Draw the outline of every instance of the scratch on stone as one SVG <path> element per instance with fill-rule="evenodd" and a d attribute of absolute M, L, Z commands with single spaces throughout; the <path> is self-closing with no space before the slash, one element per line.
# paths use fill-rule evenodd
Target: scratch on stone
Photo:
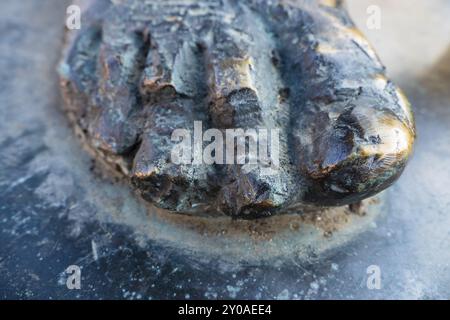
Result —
<path fill-rule="evenodd" d="M 94 240 L 91 240 L 91 244 L 93 257 L 96 262 L 98 260 L 98 256 L 97 245 Z"/>

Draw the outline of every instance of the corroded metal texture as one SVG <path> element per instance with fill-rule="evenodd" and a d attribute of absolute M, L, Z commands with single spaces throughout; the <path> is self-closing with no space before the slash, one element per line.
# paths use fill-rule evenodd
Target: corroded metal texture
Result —
<path fill-rule="evenodd" d="M 408 101 L 402 93 L 385 75 L 385 70 L 368 42 L 356 28 L 338 1 L 267 1 L 259 0 L 237 1 L 140 1 L 134 0 L 115 2 L 96 0 L 84 12 L 81 30 L 67 33 L 64 57 L 60 67 L 61 83 L 69 116 L 99 158 L 115 166 L 128 176 L 143 198 L 164 209 L 185 213 L 218 213 L 247 218 L 266 216 L 300 205 L 333 206 L 354 203 L 377 193 L 389 186 L 399 177 L 411 153 L 415 135 L 414 122 Z M 177 165 L 169 160 L 175 143 L 170 136 L 175 129 L 193 129 L 194 121 L 202 121 L 207 128 L 267 128 L 280 130 L 280 162 L 278 174 L 265 176 L 259 167 L 246 173 L 240 165 Z"/>

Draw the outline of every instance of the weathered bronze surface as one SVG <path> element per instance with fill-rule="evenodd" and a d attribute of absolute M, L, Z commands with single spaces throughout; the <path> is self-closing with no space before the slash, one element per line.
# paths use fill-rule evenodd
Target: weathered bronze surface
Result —
<path fill-rule="evenodd" d="M 391 185 L 400 175 L 411 153 L 415 134 L 414 122 L 408 101 L 398 88 L 386 78 L 384 68 L 366 39 L 356 29 L 344 8 L 336 1 L 273 1 L 259 0 L 237 1 L 169 1 L 131 0 L 114 3 L 97 0 L 84 12 L 81 30 L 67 33 L 66 46 L 60 70 L 66 110 L 75 126 L 80 129 L 88 144 L 99 156 L 131 178 L 133 184 L 145 199 L 164 209 L 184 213 L 222 213 L 236 217 L 251 218 L 271 215 L 299 205 L 336 206 L 354 203 L 377 193 Z M 240 165 L 176 165 L 169 160 L 175 142 L 170 140 L 173 130 L 182 128 L 192 130 L 196 120 L 211 128 L 277 128 L 281 130 L 280 169 L 276 175 L 263 175 L 259 168 L 245 173 Z"/>

